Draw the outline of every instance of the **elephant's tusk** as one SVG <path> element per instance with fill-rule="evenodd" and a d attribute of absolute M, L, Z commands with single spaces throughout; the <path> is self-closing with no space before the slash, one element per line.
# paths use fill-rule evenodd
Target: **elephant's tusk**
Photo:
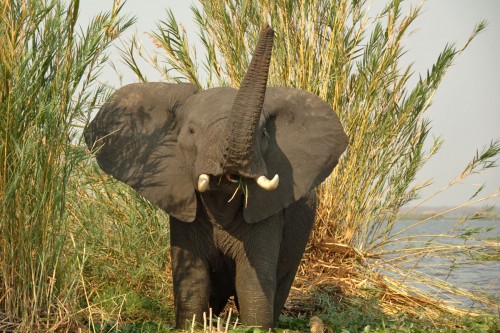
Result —
<path fill-rule="evenodd" d="M 199 177 L 198 182 L 198 191 L 200 192 L 204 192 L 208 190 L 210 178 L 209 175 L 205 174 L 201 174 Z"/>
<path fill-rule="evenodd" d="M 273 178 L 274 179 L 270 180 L 266 177 L 265 176 L 261 176 L 256 179 L 257 184 L 262 188 L 268 191 L 271 191 L 276 189 L 279 183 L 279 177 L 277 173 Z"/>

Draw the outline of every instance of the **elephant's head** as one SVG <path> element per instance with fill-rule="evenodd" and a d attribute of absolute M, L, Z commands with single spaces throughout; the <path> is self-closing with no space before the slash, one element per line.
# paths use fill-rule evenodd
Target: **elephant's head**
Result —
<path fill-rule="evenodd" d="M 245 220 L 250 223 L 257 222 L 282 210 L 322 182 L 332 171 L 346 147 L 348 140 L 334 111 L 318 97 L 308 92 L 290 88 L 266 88 L 274 31 L 268 27 L 262 32 L 249 68 L 239 90 L 231 88 L 217 88 L 199 92 L 195 86 L 190 84 L 148 83 L 131 84 L 116 91 L 104 105 L 85 131 L 85 139 L 89 148 L 96 150 L 97 161 L 105 172 L 130 185 L 146 198 L 180 220 L 189 222 L 195 220 L 197 209 L 196 191 L 234 191 L 239 181 L 245 179 L 247 186 L 248 204 L 244 209 Z"/>

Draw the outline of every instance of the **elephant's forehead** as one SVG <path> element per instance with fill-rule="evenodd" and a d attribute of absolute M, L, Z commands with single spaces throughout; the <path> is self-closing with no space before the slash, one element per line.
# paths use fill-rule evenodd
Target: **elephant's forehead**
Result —
<path fill-rule="evenodd" d="M 187 100 L 182 111 L 184 116 L 190 121 L 202 122 L 204 123 L 213 120 L 225 118 L 230 111 L 237 92 L 237 89 L 224 87 L 222 88 L 215 88 L 200 92 L 194 95 Z"/>

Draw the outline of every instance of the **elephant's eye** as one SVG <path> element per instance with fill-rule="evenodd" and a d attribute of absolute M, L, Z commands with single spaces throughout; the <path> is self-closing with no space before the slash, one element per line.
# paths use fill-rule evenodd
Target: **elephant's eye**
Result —
<path fill-rule="evenodd" d="M 188 130 L 189 134 L 194 134 L 195 133 L 195 129 L 193 127 L 189 127 Z"/>

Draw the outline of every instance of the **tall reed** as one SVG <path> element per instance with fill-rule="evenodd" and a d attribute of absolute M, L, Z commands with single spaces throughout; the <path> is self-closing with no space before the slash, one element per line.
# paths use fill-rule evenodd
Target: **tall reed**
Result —
<path fill-rule="evenodd" d="M 79 1 L 42 0 L 24 1 L 0 0 L 0 270 L 0 330 L 14 330 L 25 331 L 69 329 L 77 300 L 78 268 L 71 247 L 68 224 L 68 197 L 72 189 L 69 181 L 77 165 L 85 155 L 79 154 L 74 144 L 78 141 L 76 128 L 81 124 L 102 97 L 103 89 L 96 86 L 96 76 L 106 58 L 103 52 L 130 22 L 125 23 L 117 16 L 120 9 L 117 1 L 112 12 L 94 18 L 84 32 L 76 24 L 79 11 Z"/>
<path fill-rule="evenodd" d="M 318 283 L 330 281 L 338 285 L 343 292 L 371 297 L 378 294 L 388 312 L 399 310 L 414 311 L 418 300 L 435 310 L 423 316 L 439 318 L 440 300 L 427 301 L 431 295 L 421 293 L 410 284 L 405 285 L 375 272 L 384 260 L 384 248 L 398 237 L 391 236 L 392 227 L 400 220 L 402 207 L 418 198 L 421 189 L 429 183 L 415 184 L 417 172 L 439 150 L 441 139 L 428 139 L 430 123 L 425 114 L 440 83 L 454 61 L 487 25 L 482 21 L 474 28 L 468 41 L 461 48 L 451 43 L 445 46 L 430 69 L 412 85 L 414 74 L 411 65 L 403 66 L 401 59 L 405 53 L 404 42 L 421 10 L 421 6 L 413 7 L 403 15 L 400 0 L 390 0 L 380 13 L 369 14 L 370 1 L 333 0 L 263 1 L 203 0 L 200 9 L 192 7 L 204 50 L 196 52 L 189 42 L 185 31 L 170 11 L 151 36 L 160 53 L 147 59 L 168 80 L 179 82 L 189 81 L 203 88 L 228 85 L 238 87 L 248 65 L 260 29 L 268 22 L 276 32 L 269 78 L 269 85 L 291 86 L 311 91 L 327 101 L 339 116 L 350 138 L 349 147 L 332 175 L 319 189 L 320 200 L 317 221 L 304 263 L 301 268 L 297 286 L 306 288 L 312 280 Z M 493 167 L 500 151 L 500 142 L 494 141 L 466 167 L 455 183 L 471 174 Z M 145 79 L 135 61 L 133 52 L 128 52 L 125 59 L 141 81 Z M 451 291 L 453 287 L 427 278 L 424 282 Z M 412 274 L 398 266 L 391 268 L 406 280 Z M 470 251 L 474 247 L 447 247 L 454 253 Z M 482 248 L 498 249 L 498 244 L 482 242 Z M 438 248 L 430 246 L 426 254 L 439 253 Z M 484 196 L 479 202 L 500 194 L 496 192 Z M 413 253 L 421 253 L 422 249 L 417 247 Z M 468 292 L 467 297 L 476 297 Z M 381 297 L 380 290 L 386 290 Z"/>

